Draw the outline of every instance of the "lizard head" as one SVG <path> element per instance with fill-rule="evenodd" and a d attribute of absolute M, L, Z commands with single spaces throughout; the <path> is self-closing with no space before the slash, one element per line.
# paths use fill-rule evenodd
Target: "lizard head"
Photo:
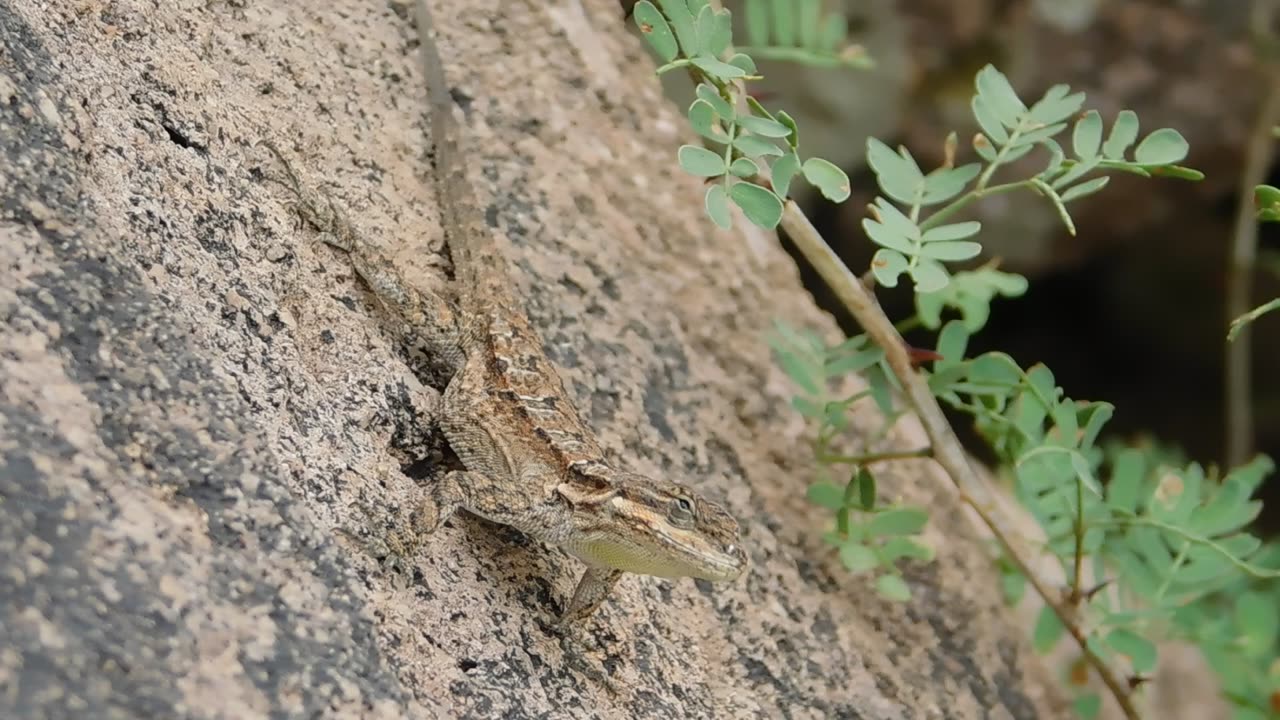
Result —
<path fill-rule="evenodd" d="M 602 565 L 636 573 L 668 578 L 692 577 L 715 581 L 728 581 L 738 578 L 746 569 L 748 561 L 742 545 L 738 523 L 724 508 L 681 484 L 625 473 L 613 478 L 608 490 L 596 498 L 588 518 L 584 517 L 580 541 L 566 546 L 568 550 L 589 564 Z"/>

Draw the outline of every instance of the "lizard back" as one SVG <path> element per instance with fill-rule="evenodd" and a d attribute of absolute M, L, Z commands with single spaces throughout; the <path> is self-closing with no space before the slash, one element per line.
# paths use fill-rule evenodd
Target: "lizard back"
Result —
<path fill-rule="evenodd" d="M 452 110 L 454 106 L 435 37 L 435 26 L 426 0 L 418 0 L 418 31 L 428 92 L 438 188 L 450 251 L 454 262 L 460 307 L 464 313 L 463 352 L 475 356 L 463 369 L 455 390 L 458 398 L 487 398 L 481 406 L 454 408 L 458 414 L 470 416 L 475 424 L 526 428 L 505 441 L 524 446 L 517 453 L 508 448 L 499 454 L 541 459 L 597 484 L 612 473 L 598 444 L 570 402 L 559 375 L 545 354 L 541 337 L 532 326 L 513 291 L 507 262 L 494 239 L 495 229 L 488 226 L 469 178 L 461 141 L 462 134 Z M 462 452 L 486 453 L 480 446 Z"/>

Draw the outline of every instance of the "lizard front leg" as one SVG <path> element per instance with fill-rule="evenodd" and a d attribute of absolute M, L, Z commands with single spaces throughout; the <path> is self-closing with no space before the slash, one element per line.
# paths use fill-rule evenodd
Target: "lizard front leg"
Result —
<path fill-rule="evenodd" d="M 594 612 L 606 598 L 623 574 L 622 570 L 589 566 L 579 580 L 569 606 L 557 624 L 562 630 L 577 622 L 584 620 Z"/>

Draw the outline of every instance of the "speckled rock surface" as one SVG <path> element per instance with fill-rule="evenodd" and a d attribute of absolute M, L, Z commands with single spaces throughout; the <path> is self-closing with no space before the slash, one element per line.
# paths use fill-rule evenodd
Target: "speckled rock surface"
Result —
<path fill-rule="evenodd" d="M 651 63 L 608 0 L 579 3 L 437 2 L 456 97 L 467 107 L 473 169 L 492 219 L 506 231 L 518 288 L 571 392 L 610 452 L 642 471 L 681 476 L 725 501 L 743 521 L 754 569 L 732 587 L 629 577 L 575 641 L 549 631 L 580 570 L 568 556 L 471 517 L 458 516 L 399 571 L 382 567 L 361 540 L 389 521 L 441 461 L 430 423 L 436 397 L 389 345 L 371 301 L 342 260 L 297 223 L 262 138 L 279 144 L 308 182 L 323 185 L 393 251 L 443 282 L 447 268 L 426 159 L 423 100 L 408 9 L 400 3 L 108 2 L 17 0 L 0 4 L 0 558 L 0 716 L 30 718 L 489 717 L 892 718 L 1049 718 L 1063 716 L 1049 677 L 1000 603 L 991 567 L 965 518 L 929 463 L 905 463 L 885 471 L 882 488 L 933 508 L 937 563 L 908 568 L 914 601 L 893 606 L 843 570 L 818 538 L 824 519 L 802 496 L 811 472 L 785 380 L 772 365 L 762 337 L 775 317 L 833 333 L 770 235 L 716 232 L 701 215 L 698 183 L 673 169 L 673 150 L 687 138 L 679 113 L 661 103 Z M 917 447 L 921 434 L 904 421 L 884 443 Z"/>

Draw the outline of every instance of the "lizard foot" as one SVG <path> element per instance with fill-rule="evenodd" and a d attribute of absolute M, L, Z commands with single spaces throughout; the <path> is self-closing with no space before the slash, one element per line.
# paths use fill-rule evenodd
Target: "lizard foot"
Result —
<path fill-rule="evenodd" d="M 624 571 L 611 568 L 588 567 L 579 581 L 569 605 L 557 623 L 557 627 L 563 631 L 582 623 L 595 611 L 606 598 L 622 575 Z"/>
<path fill-rule="evenodd" d="M 464 504 L 466 496 L 464 483 L 468 472 L 455 470 L 447 473 L 433 484 L 427 492 L 427 497 L 422 498 L 409 513 L 406 534 L 418 542 L 424 537 L 433 533 Z"/>
<path fill-rule="evenodd" d="M 291 164 L 271 141 L 263 139 L 260 143 L 269 150 L 283 166 L 287 177 L 286 185 L 293 193 L 295 197 L 294 209 L 302 220 L 318 232 L 323 242 L 345 252 L 353 252 L 358 241 L 358 235 L 343 211 L 329 194 L 305 188 Z"/>

